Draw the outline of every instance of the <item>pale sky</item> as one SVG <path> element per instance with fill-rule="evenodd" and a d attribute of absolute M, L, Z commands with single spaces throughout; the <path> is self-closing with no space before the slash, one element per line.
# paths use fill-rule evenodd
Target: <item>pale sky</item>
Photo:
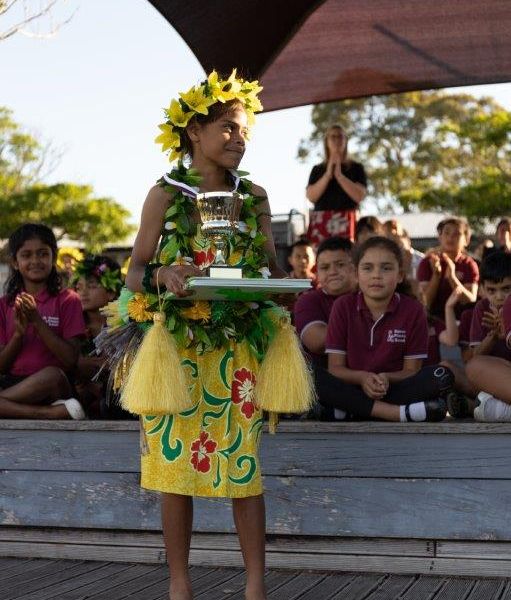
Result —
<path fill-rule="evenodd" d="M 130 210 L 134 222 L 138 222 L 141 207 L 147 191 L 168 167 L 169 163 L 154 142 L 158 125 L 162 120 L 162 107 L 167 106 L 170 99 L 204 78 L 204 72 L 184 41 L 146 0 L 68 0 L 54 16 L 65 16 L 78 9 L 72 20 L 51 39 L 39 40 L 17 35 L 0 43 L 0 104 L 12 108 L 16 121 L 65 152 L 60 165 L 47 182 L 63 181 L 92 184 L 97 196 L 110 196 Z M 305 164 L 296 161 L 296 153 L 300 139 L 308 136 L 311 130 L 310 117 L 311 107 L 300 107 L 258 116 L 247 151 L 240 168 L 251 173 L 251 178 L 267 189 L 273 213 L 287 212 L 293 207 L 303 212 L 307 206 L 304 190 L 314 158 Z M 469 93 L 490 95 L 511 111 L 511 84 L 462 88 Z M 365 212 L 371 212 L 371 205 L 367 203 Z M 5 29 L 0 18 L 0 30 Z"/>

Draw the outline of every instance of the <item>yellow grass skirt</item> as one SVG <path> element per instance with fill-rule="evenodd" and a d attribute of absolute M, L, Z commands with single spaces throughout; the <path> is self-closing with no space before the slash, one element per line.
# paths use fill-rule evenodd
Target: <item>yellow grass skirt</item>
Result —
<path fill-rule="evenodd" d="M 145 450 L 141 458 L 142 487 L 151 490 L 193 496 L 218 497 L 247 497 L 262 494 L 262 484 L 258 454 L 258 449 L 263 421 L 261 411 L 254 405 L 254 393 L 258 364 L 250 352 L 246 342 L 238 343 L 232 342 L 230 347 L 197 355 L 194 349 L 188 349 L 181 352 L 182 360 L 190 386 L 194 407 L 177 415 L 147 416 L 142 418 Z"/>

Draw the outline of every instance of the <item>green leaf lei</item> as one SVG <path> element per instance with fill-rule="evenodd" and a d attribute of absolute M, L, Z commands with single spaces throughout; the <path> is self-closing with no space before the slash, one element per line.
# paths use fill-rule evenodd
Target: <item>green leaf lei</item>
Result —
<path fill-rule="evenodd" d="M 238 342 L 246 340 L 257 359 L 262 360 L 282 318 L 288 318 L 288 311 L 270 301 L 222 301 L 198 302 L 190 300 L 174 300 L 170 294 L 162 294 L 163 309 L 167 317 L 166 325 L 181 348 L 195 347 L 199 354 L 228 345 L 230 340 Z M 193 262 L 197 264 L 212 262 L 214 254 L 209 241 L 201 233 L 198 224 L 194 221 L 195 201 L 162 179 L 158 183 L 173 196 L 173 201 L 165 215 L 157 258 L 163 265 L 189 264 Z M 226 260 L 230 264 L 242 267 L 244 277 L 263 278 L 262 272 L 269 262 L 264 249 L 266 238 L 258 229 L 258 205 L 265 199 L 251 194 L 251 181 L 241 178 L 237 189 L 245 197 L 239 220 L 247 225 L 244 229 L 231 236 Z M 119 314 L 123 323 L 130 322 L 130 303 L 136 302 L 148 310 L 143 322 L 139 316 L 136 320 L 145 330 L 151 322 L 150 313 L 158 310 L 158 297 L 154 294 L 134 294 L 124 287 L 119 300 Z M 172 179 L 195 187 L 200 184 L 200 177 L 196 170 L 187 169 L 181 164 L 169 174 Z M 240 178 L 247 173 L 238 172 Z"/>

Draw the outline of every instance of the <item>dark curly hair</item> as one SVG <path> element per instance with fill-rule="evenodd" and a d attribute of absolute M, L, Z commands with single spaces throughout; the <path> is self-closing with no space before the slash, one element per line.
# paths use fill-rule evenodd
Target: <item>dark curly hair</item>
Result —
<path fill-rule="evenodd" d="M 62 285 L 62 281 L 60 276 L 57 271 L 55 264 L 57 255 L 57 242 L 54 233 L 50 228 L 42 224 L 28 223 L 21 226 L 12 233 L 8 241 L 8 246 L 10 257 L 14 261 L 18 252 L 27 240 L 38 239 L 44 244 L 50 247 L 52 255 L 52 268 L 46 283 L 49 294 L 55 296 L 60 292 Z M 11 263 L 9 275 L 4 287 L 7 298 L 8 304 L 13 304 L 16 297 L 24 288 L 24 283 L 23 278 L 19 271 L 13 268 Z"/>

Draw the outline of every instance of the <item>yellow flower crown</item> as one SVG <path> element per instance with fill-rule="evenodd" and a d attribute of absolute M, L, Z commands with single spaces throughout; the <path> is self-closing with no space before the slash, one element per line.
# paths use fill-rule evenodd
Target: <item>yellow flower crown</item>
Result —
<path fill-rule="evenodd" d="M 262 111 L 263 107 L 257 95 L 263 89 L 257 81 L 247 81 L 237 76 L 235 68 L 228 79 L 223 80 L 219 78 L 218 74 L 214 69 L 209 75 L 207 79 L 198 86 L 193 86 L 188 92 L 179 94 L 180 99 L 172 99 L 168 108 L 164 110 L 166 121 L 158 126 L 161 132 L 155 140 L 156 143 L 162 144 L 162 152 L 168 152 L 170 162 L 177 160 L 182 160 L 184 152 L 182 145 L 182 135 L 191 118 L 197 114 L 207 115 L 209 107 L 218 102 L 224 103 L 234 100 L 240 101 L 246 111 L 249 127 L 255 122 L 254 113 Z"/>

